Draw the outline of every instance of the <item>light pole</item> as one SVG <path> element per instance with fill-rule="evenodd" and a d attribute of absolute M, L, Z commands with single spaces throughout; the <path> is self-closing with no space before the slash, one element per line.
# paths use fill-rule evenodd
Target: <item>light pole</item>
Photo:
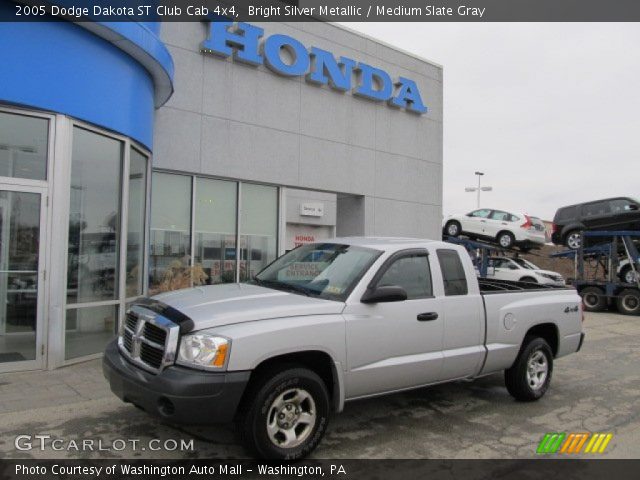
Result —
<path fill-rule="evenodd" d="M 477 208 L 480 208 L 480 192 L 483 191 L 492 191 L 492 187 L 489 186 L 481 187 L 481 177 L 484 176 L 484 173 L 476 170 L 475 174 L 478 178 L 478 186 L 476 187 L 466 187 L 465 190 L 467 192 L 477 192 Z"/>

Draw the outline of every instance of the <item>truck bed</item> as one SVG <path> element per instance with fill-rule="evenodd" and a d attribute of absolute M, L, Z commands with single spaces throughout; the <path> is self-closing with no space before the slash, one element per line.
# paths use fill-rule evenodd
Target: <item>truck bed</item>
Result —
<path fill-rule="evenodd" d="M 480 292 L 483 294 L 508 293 L 514 292 L 560 290 L 574 289 L 573 287 L 567 286 L 544 285 L 535 283 L 504 280 L 500 280 L 483 278 L 478 278 Z"/>

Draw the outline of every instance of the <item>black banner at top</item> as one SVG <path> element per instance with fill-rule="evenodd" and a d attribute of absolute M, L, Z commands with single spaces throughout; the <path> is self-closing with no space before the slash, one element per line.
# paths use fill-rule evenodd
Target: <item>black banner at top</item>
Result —
<path fill-rule="evenodd" d="M 85 20 L 106 22 L 125 21 L 197 21 L 221 19 L 250 22 L 288 21 L 377 22 L 620 22 L 640 22 L 640 1 L 636 0 L 282 0 L 32 0 L 0 0 L 0 21 L 49 21 L 58 19 L 80 21 Z"/>

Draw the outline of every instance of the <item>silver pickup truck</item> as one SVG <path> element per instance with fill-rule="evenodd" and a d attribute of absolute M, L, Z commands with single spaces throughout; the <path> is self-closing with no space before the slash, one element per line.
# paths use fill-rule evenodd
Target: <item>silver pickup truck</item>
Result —
<path fill-rule="evenodd" d="M 254 454 L 264 458 L 294 459 L 306 456 L 318 445 L 326 430 L 331 414 L 343 410 L 344 402 L 461 379 L 470 379 L 503 371 L 508 392 L 519 401 L 533 401 L 543 396 L 549 387 L 554 359 L 579 351 L 583 341 L 581 301 L 573 289 L 515 282 L 477 280 L 469 254 L 461 247 L 439 241 L 385 238 L 342 238 L 301 246 L 280 257 L 248 283 L 199 287 L 164 294 L 135 303 L 128 311 L 118 339 L 107 347 L 103 361 L 103 371 L 117 397 L 169 422 L 202 425 L 236 420 L 243 442 Z"/>

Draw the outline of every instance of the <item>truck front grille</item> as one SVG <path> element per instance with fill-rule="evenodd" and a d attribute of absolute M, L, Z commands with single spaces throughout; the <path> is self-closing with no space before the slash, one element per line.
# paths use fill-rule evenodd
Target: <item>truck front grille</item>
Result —
<path fill-rule="evenodd" d="M 179 332 L 179 326 L 156 313 L 135 305 L 126 315 L 121 335 L 117 341 L 122 354 L 135 364 L 146 370 L 157 373 L 169 365 L 174 364 Z"/>

